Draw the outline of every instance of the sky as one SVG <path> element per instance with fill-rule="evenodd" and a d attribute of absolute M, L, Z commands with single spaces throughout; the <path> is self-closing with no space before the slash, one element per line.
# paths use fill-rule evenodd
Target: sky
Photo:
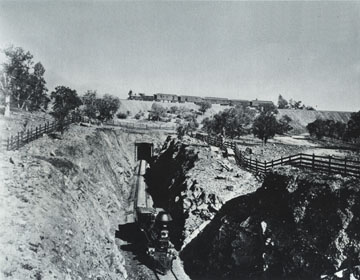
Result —
<path fill-rule="evenodd" d="M 99 94 L 109 93 L 125 99 L 129 90 L 148 94 L 161 93 L 171 93 L 181 95 L 214 96 L 250 100 L 256 99 L 277 101 L 279 94 L 288 99 L 300 100 L 320 110 L 360 111 L 360 2 L 197 2 L 187 1 L 183 2 L 61 1 L 0 1 L 0 49 L 13 45 L 29 51 L 34 55 L 34 62 L 40 61 L 46 69 L 45 77 L 49 91 L 60 85 L 67 86 L 82 94 L 87 90 L 97 90 Z M 5 56 L 1 52 L 0 62 L 5 62 Z"/>

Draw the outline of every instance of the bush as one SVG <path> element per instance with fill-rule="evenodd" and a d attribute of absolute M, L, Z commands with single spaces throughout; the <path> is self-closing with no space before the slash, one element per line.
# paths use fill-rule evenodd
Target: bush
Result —
<path fill-rule="evenodd" d="M 161 104 L 153 103 L 151 110 L 149 114 L 149 119 L 153 121 L 159 121 L 166 116 L 166 110 L 163 106 L 159 105 Z"/>
<path fill-rule="evenodd" d="M 179 112 L 179 108 L 176 106 L 171 106 L 169 112 L 172 114 L 177 114 Z"/>
<path fill-rule="evenodd" d="M 202 102 L 198 102 L 197 105 L 199 105 L 200 108 L 199 109 L 200 113 L 201 111 L 203 115 L 208 109 L 209 109 L 213 106 L 212 105 L 209 101 L 200 101 Z"/>
<path fill-rule="evenodd" d="M 135 117 L 134 115 L 135 119 L 139 120 L 140 118 L 144 117 L 145 114 L 143 114 L 145 113 L 140 110 L 136 115 L 135 113 Z"/>
<path fill-rule="evenodd" d="M 127 114 L 123 113 L 119 113 L 115 116 L 117 116 L 117 118 L 121 119 L 125 119 L 129 116 Z"/>

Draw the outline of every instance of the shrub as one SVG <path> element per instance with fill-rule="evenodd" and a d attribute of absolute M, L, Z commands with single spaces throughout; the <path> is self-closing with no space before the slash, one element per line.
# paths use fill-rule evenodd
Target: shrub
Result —
<path fill-rule="evenodd" d="M 200 113 L 201 111 L 203 115 L 208 109 L 209 109 L 213 106 L 212 105 L 209 101 L 202 101 L 196 104 L 199 105 L 200 108 L 199 109 Z"/>
<path fill-rule="evenodd" d="M 123 113 L 119 113 L 115 116 L 117 116 L 117 118 L 121 119 L 125 119 L 129 116 L 127 114 Z"/>
<path fill-rule="evenodd" d="M 139 120 L 142 116 L 143 118 L 145 114 L 143 114 L 145 113 L 140 110 L 136 115 L 135 113 L 135 119 Z"/>
<path fill-rule="evenodd" d="M 161 104 L 153 103 L 151 110 L 149 114 L 149 119 L 155 121 L 159 121 L 166 116 L 166 110 L 163 106 L 159 105 Z"/>

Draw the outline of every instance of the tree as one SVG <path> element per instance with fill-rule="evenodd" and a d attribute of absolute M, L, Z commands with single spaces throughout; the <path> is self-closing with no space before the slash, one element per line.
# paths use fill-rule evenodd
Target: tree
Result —
<path fill-rule="evenodd" d="M 5 105 L 5 109 L 4 116 L 9 117 L 10 115 L 10 97 L 11 97 L 9 80 L 8 76 L 6 73 L 2 73 L 0 77 L 0 86 L 1 100 L 3 104 L 3 101 Z"/>
<path fill-rule="evenodd" d="M 254 118 L 255 112 L 250 109 L 237 106 L 234 108 L 227 109 L 216 114 L 211 118 L 205 118 L 202 123 L 203 125 L 203 129 L 209 133 L 217 134 L 221 134 L 224 136 L 228 136 L 232 138 L 238 137 L 245 134 L 249 133 L 252 122 Z"/>
<path fill-rule="evenodd" d="M 42 109 L 46 110 L 48 106 L 50 99 L 47 94 L 46 82 L 44 78 L 45 69 L 42 64 L 39 62 L 34 65 L 33 71 L 30 75 L 30 92 L 24 101 L 24 105 L 31 111 L 36 111 Z"/>
<path fill-rule="evenodd" d="M 277 131 L 278 127 L 278 123 L 276 119 L 275 114 L 262 112 L 259 116 L 256 117 L 253 124 L 253 134 L 257 137 L 262 140 L 265 145 L 270 137 L 271 138 L 274 137 Z"/>
<path fill-rule="evenodd" d="M 288 132 L 294 128 L 290 125 L 290 122 L 293 120 L 287 115 L 283 115 L 277 122 L 277 126 L 276 133 L 282 135 Z"/>
<path fill-rule="evenodd" d="M 164 117 L 166 116 L 166 109 L 162 106 L 160 104 L 154 103 L 153 102 L 150 113 L 149 114 L 149 119 L 155 121 L 159 121 Z"/>
<path fill-rule="evenodd" d="M 318 139 L 320 139 L 326 135 L 327 127 L 326 129 L 325 121 L 321 119 L 317 119 L 313 122 L 308 124 L 306 128 L 311 136 L 315 136 Z"/>
<path fill-rule="evenodd" d="M 131 100 L 133 99 L 133 92 L 131 89 L 128 94 L 128 99 Z"/>
<path fill-rule="evenodd" d="M 49 98 L 46 94 L 47 92 L 46 83 L 44 77 L 45 69 L 40 62 L 36 63 L 33 67 L 33 55 L 29 52 L 25 52 L 21 47 L 11 47 L 4 50 L 4 52 L 8 59 L 8 63 L 4 63 L 4 71 L 9 79 L 9 90 L 11 97 L 11 103 L 16 105 L 19 108 L 23 108 L 31 110 L 38 110 L 42 108 L 46 109 L 49 102 Z"/>
<path fill-rule="evenodd" d="M 297 101 L 293 99 L 290 99 L 289 102 L 284 98 L 283 99 L 282 95 L 279 95 L 278 102 L 278 109 L 290 109 L 315 110 L 312 106 L 307 106 L 304 104 L 302 104 L 302 101 Z"/>
<path fill-rule="evenodd" d="M 360 137 L 360 111 L 359 111 L 355 113 L 352 113 L 349 121 L 348 121 L 345 134 L 347 139 L 355 139 Z"/>
<path fill-rule="evenodd" d="M 314 122 L 307 124 L 307 128 L 311 136 L 315 136 L 318 140 L 324 137 L 339 139 L 345 138 L 344 137 L 346 133 L 346 126 L 343 122 L 331 120 L 330 119 L 324 120 L 320 119 L 316 119 Z"/>
<path fill-rule="evenodd" d="M 94 90 L 88 90 L 81 98 L 84 107 L 83 111 L 85 116 L 86 116 L 90 119 L 95 119 L 97 115 L 98 111 L 97 104 L 97 92 Z"/>
<path fill-rule="evenodd" d="M 284 134 L 291 130 L 292 128 L 289 123 L 291 122 L 291 118 L 289 116 L 285 115 L 279 120 L 276 119 L 276 115 L 278 114 L 278 110 L 273 104 L 269 104 L 263 108 L 262 112 L 257 116 L 253 124 L 253 134 L 260 139 L 266 144 L 268 139 L 272 138 L 277 134 Z"/>
<path fill-rule="evenodd" d="M 179 139 L 180 139 L 186 134 L 194 132 L 199 127 L 199 123 L 197 122 L 197 118 L 196 114 L 190 114 L 185 117 L 185 121 L 184 123 L 180 123 L 177 127 L 177 134 Z"/>
<path fill-rule="evenodd" d="M 51 113 L 58 122 L 58 130 L 63 134 L 64 129 L 65 125 L 65 120 L 69 115 L 73 111 L 82 104 L 81 100 L 77 95 L 76 91 L 64 86 L 57 86 L 51 94 L 51 99 L 53 102 L 52 112 Z"/>
<path fill-rule="evenodd" d="M 209 109 L 213 106 L 212 105 L 209 101 L 202 101 L 196 104 L 200 106 L 199 111 L 203 113 L 201 114 L 203 114 Z"/>
<path fill-rule="evenodd" d="M 117 111 L 120 107 L 120 102 L 119 98 L 111 96 L 110 94 L 105 94 L 103 98 L 100 98 L 96 100 L 96 107 L 99 113 L 100 114 L 96 117 L 101 121 L 107 121 L 113 118 Z"/>
<path fill-rule="evenodd" d="M 289 106 L 288 102 L 284 97 L 283 99 L 282 95 L 279 95 L 278 100 L 278 108 L 280 109 L 284 109 L 289 108 Z"/>

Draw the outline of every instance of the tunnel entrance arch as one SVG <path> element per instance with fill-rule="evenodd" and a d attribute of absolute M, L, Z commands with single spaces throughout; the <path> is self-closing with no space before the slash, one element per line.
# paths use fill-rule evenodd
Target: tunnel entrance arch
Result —
<path fill-rule="evenodd" d="M 140 160 L 145 160 L 149 163 L 153 154 L 153 143 L 151 142 L 136 142 L 135 145 L 135 158 L 137 161 Z"/>

